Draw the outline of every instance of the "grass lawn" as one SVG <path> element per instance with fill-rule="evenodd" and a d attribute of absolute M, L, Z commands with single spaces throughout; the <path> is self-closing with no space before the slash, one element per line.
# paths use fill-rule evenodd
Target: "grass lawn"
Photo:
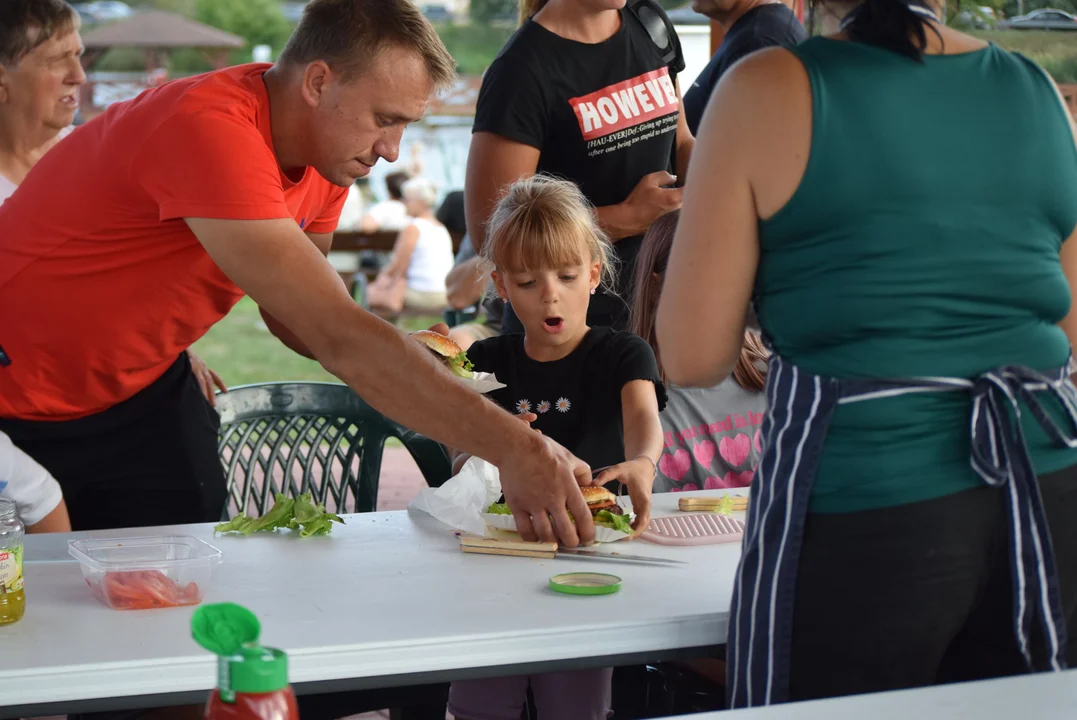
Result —
<path fill-rule="evenodd" d="M 1040 64 L 1060 83 L 1077 83 L 1077 32 L 1052 31 L 1010 31 L 973 31 L 974 35 L 994 42 L 1003 48 L 1021 53 Z"/>
<path fill-rule="evenodd" d="M 194 346 L 194 350 L 219 374 L 228 386 L 275 381 L 316 381 L 339 382 L 316 362 L 302 357 L 288 349 L 269 333 L 261 319 L 257 306 L 250 298 L 243 298 L 230 313 Z M 424 318 L 414 317 L 401 322 L 401 328 L 408 330 L 424 328 L 440 321 L 437 317 Z"/>

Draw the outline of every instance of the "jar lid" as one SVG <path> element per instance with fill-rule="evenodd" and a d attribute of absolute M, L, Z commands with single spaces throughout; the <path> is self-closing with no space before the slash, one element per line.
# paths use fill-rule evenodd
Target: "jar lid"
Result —
<path fill-rule="evenodd" d="M 5 519 L 16 516 L 17 512 L 17 504 L 12 500 L 4 498 L 0 498 L 0 519 Z M 0 486 L 6 486 L 6 483 L 0 483 Z"/>
<path fill-rule="evenodd" d="M 198 644 L 218 656 L 218 688 L 222 701 L 234 704 L 237 693 L 257 694 L 274 692 L 288 687 L 287 655 L 278 649 L 261 647 L 257 642 L 260 632 L 260 625 L 255 615 L 248 609 L 232 603 L 219 603 L 200 607 L 192 616 L 192 635 Z"/>
<path fill-rule="evenodd" d="M 230 656 L 239 651 L 244 645 L 256 643 L 260 634 L 260 624 L 256 616 L 245 607 L 232 603 L 216 603 L 202 606 L 192 615 L 191 630 L 194 640 L 205 649 L 219 656 Z"/>
<path fill-rule="evenodd" d="M 567 594 L 589 596 L 613 594 L 621 590 L 622 578 L 609 574 L 585 572 L 575 572 L 556 575 L 550 578 L 549 585 L 550 589 L 556 592 Z"/>

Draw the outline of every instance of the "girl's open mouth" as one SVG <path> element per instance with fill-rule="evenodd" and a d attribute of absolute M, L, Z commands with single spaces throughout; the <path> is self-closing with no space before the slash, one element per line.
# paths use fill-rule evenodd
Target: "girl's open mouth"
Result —
<path fill-rule="evenodd" d="M 564 320 L 560 317 L 549 317 L 544 319 L 543 326 L 544 330 L 549 333 L 554 334 L 561 332 L 564 326 Z"/>

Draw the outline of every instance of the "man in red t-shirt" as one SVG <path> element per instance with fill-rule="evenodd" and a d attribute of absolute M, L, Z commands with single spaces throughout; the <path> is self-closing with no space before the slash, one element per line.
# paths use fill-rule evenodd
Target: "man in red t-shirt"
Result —
<path fill-rule="evenodd" d="M 276 65 L 251 64 L 175 81 L 110 108 L 44 156 L 0 214 L 0 429 L 60 480 L 76 530 L 215 520 L 224 509 L 225 485 L 216 450 L 217 417 L 193 380 L 185 351 L 248 293 L 259 305 L 270 330 L 295 351 L 317 359 L 378 409 L 407 427 L 498 464 L 508 500 L 526 531 L 554 540 L 550 514 L 563 541 L 590 540 L 592 529 L 577 483 L 590 476 L 582 462 L 455 382 L 424 348 L 356 306 L 326 258 L 347 188 L 382 157 L 395 162 L 404 126 L 421 118 L 431 94 L 453 78 L 453 63 L 436 33 L 410 0 L 313 0 Z M 578 535 L 566 511 L 580 519 Z"/>

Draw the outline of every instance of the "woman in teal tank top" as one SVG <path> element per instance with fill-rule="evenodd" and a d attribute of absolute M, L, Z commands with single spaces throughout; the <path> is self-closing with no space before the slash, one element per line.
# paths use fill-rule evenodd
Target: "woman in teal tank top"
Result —
<path fill-rule="evenodd" d="M 1077 152 L 1071 120 L 1050 77 L 1027 59 L 944 27 L 935 19 L 938 7 L 893 0 L 822 6 L 822 11 L 845 16 L 834 35 L 813 38 L 792 50 L 763 50 L 737 65 L 720 83 L 704 116 L 686 185 L 685 202 L 658 316 L 658 338 L 668 375 L 678 385 L 709 386 L 723 379 L 736 361 L 750 300 L 772 349 L 762 461 L 756 475 L 729 625 L 728 690 L 734 708 L 1077 666 L 1077 394 L 1068 376 L 1077 328 L 1071 293 L 1077 286 Z"/>

